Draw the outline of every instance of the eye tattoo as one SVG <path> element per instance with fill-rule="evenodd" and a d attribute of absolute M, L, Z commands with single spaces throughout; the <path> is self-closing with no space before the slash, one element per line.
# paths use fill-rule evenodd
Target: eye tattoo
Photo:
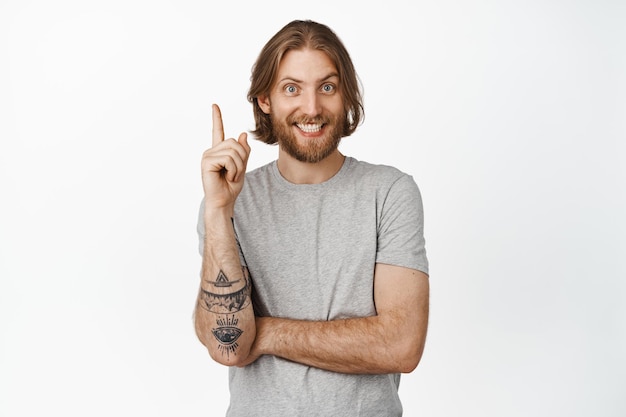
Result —
<path fill-rule="evenodd" d="M 237 340 L 243 332 L 242 330 L 236 327 L 238 320 L 234 315 L 231 317 L 227 317 L 224 319 L 217 319 L 217 325 L 220 326 L 211 331 L 220 344 L 217 348 L 228 357 L 231 353 L 235 354 L 238 347 Z"/>

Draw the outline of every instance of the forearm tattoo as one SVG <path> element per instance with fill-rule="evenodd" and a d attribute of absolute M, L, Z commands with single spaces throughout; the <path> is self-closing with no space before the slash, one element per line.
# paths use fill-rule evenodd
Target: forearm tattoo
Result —
<path fill-rule="evenodd" d="M 228 357 L 231 353 L 235 354 L 238 347 L 237 340 L 241 335 L 243 331 L 237 327 L 238 320 L 234 315 L 223 318 L 217 318 L 217 328 L 212 329 L 212 333 L 219 343 L 218 349 Z"/>
<path fill-rule="evenodd" d="M 238 319 L 235 314 L 249 305 L 251 301 L 251 282 L 247 268 L 243 267 L 242 279 L 230 280 L 221 269 L 215 281 L 203 280 L 203 284 L 201 288 L 198 303 L 201 308 L 221 316 L 216 319 L 217 327 L 212 329 L 211 332 L 219 344 L 218 349 L 228 357 L 231 353 L 235 355 L 238 347 L 237 339 L 241 336 L 243 332 L 238 326 Z"/>
<path fill-rule="evenodd" d="M 247 269 L 243 266 L 243 278 L 230 281 L 221 269 L 215 281 L 204 280 L 199 299 L 199 305 L 206 310 L 218 314 L 236 313 L 249 305 L 250 301 L 251 283 Z"/>

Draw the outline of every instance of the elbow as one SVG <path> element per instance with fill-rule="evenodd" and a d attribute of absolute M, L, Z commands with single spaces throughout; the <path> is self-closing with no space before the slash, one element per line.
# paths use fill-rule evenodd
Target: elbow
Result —
<path fill-rule="evenodd" d="M 420 362 L 423 354 L 424 346 L 423 340 L 417 340 L 411 337 L 411 340 L 398 348 L 397 357 L 397 367 L 396 372 L 405 373 L 411 373 L 416 369 Z"/>
<path fill-rule="evenodd" d="M 214 348 L 208 347 L 207 349 L 211 358 L 216 362 L 222 365 L 231 367 L 232 366 L 240 367 L 246 365 L 248 361 L 249 349 L 245 351 L 238 349 L 237 352 L 231 351 L 226 352 L 226 348 Z"/>
<path fill-rule="evenodd" d="M 398 368 L 398 372 L 403 373 L 410 373 L 414 371 L 417 367 L 421 359 L 421 355 L 408 355 L 401 360 Z"/>
<path fill-rule="evenodd" d="M 254 326 L 248 326 L 243 330 L 237 329 L 237 333 L 216 334 L 202 321 L 196 320 L 195 327 L 196 335 L 198 339 L 208 352 L 210 357 L 217 363 L 227 366 L 244 366 L 249 362 L 249 358 L 256 333 Z M 242 333 L 246 333 L 246 337 L 239 337 Z"/>
<path fill-rule="evenodd" d="M 210 337 L 200 328 L 196 327 L 196 334 L 198 339 L 207 350 L 208 353 L 212 360 L 222 365 L 229 366 L 240 366 L 248 355 L 249 349 L 244 352 L 239 346 L 238 346 L 236 351 L 228 346 L 223 345 L 216 343 L 215 339 Z"/>
<path fill-rule="evenodd" d="M 199 339 L 208 351 L 210 357 L 216 362 L 225 366 L 235 366 L 240 367 L 249 364 L 252 350 L 252 346 L 254 339 L 254 332 L 252 332 L 252 338 L 243 338 L 234 343 L 234 341 L 230 343 L 220 343 L 216 337 L 210 336 L 206 332 L 199 335 Z"/>

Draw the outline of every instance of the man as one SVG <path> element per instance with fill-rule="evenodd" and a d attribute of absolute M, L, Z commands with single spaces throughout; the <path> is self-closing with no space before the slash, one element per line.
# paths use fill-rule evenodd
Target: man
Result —
<path fill-rule="evenodd" d="M 250 150 L 246 134 L 225 140 L 219 107 L 213 106 L 213 146 L 202 155 L 203 200 L 198 226 L 203 263 L 201 285 L 195 317 L 196 334 L 216 361 L 229 366 L 231 400 L 227 416 L 401 416 L 402 408 L 398 395 L 399 374 L 411 372 L 418 364 L 424 347 L 428 317 L 428 263 L 424 246 L 422 204 L 419 190 L 411 177 L 391 167 L 370 164 L 342 155 L 338 149 L 340 139 L 353 133 L 362 118 L 361 95 L 352 62 L 343 44 L 328 27 L 311 21 L 293 21 L 280 30 L 263 48 L 253 69 L 248 97 L 253 106 L 256 123 L 255 136 L 262 141 L 279 146 L 278 160 L 246 174 L 246 166 Z"/>

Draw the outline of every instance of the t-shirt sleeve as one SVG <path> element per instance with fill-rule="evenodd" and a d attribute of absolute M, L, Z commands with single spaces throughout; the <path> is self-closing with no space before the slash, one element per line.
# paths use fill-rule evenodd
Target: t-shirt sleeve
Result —
<path fill-rule="evenodd" d="M 383 202 L 378 225 L 377 249 L 376 262 L 400 266 L 419 270 L 427 274 L 429 265 L 426 254 L 424 232 L 424 215 L 421 194 L 417 185 L 411 176 L 403 175 L 391 185 Z"/>

